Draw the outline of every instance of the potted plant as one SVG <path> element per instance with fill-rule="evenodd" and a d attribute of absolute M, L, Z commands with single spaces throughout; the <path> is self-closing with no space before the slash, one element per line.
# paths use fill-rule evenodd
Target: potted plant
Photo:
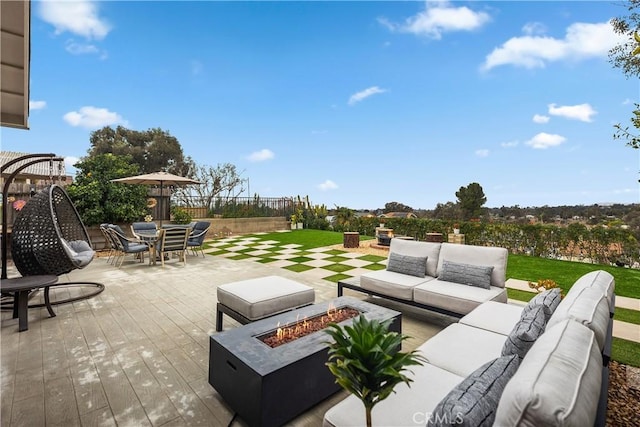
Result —
<path fill-rule="evenodd" d="M 460 232 L 460 227 L 458 223 L 454 223 L 453 226 L 453 230 L 454 234 L 459 234 Z"/>
<path fill-rule="evenodd" d="M 397 384 L 403 382 L 410 386 L 411 379 L 403 373 L 410 365 L 421 365 L 426 360 L 415 351 L 405 353 L 400 351 L 401 344 L 408 336 L 388 331 L 391 320 L 383 322 L 376 320 L 367 320 L 365 316 L 361 315 L 353 321 L 352 326 L 343 327 L 334 323 L 329 325 L 325 331 L 333 338 L 334 342 L 329 342 L 329 359 L 326 365 L 336 378 L 336 383 L 359 398 L 364 404 L 367 427 L 371 427 L 371 411 L 375 405 L 389 396 Z"/>

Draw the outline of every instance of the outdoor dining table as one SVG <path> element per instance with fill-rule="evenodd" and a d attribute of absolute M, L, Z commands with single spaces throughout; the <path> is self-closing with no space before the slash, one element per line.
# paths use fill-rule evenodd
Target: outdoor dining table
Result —
<path fill-rule="evenodd" d="M 136 233 L 141 241 L 149 245 L 150 260 L 149 264 L 156 264 L 156 247 L 159 239 L 161 235 L 160 230 L 153 231 L 142 230 L 137 232 Z"/>

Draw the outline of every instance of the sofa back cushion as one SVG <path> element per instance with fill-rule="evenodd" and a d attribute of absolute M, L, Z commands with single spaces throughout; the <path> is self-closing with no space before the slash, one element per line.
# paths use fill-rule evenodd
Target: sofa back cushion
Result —
<path fill-rule="evenodd" d="M 497 358 L 483 365 L 467 377 L 446 395 L 429 415 L 427 427 L 431 427 L 447 425 L 457 425 L 487 427 L 493 426 L 499 401 L 507 383 L 518 369 L 519 359 L 514 355 Z"/>
<path fill-rule="evenodd" d="M 534 344 L 520 364 L 519 368 L 504 389 L 497 411 L 495 425 L 506 426 L 524 425 L 529 426 L 560 425 L 571 426 L 593 426 L 596 416 L 602 378 L 602 358 L 593 332 L 588 328 L 573 320 L 566 320 L 548 328 Z"/>
<path fill-rule="evenodd" d="M 614 310 L 612 298 L 615 290 L 615 278 L 609 273 L 602 270 L 598 270 L 586 274 L 577 279 L 568 292 L 564 299 L 565 300 L 571 300 L 577 297 L 584 288 L 595 288 L 600 290 L 606 297 L 612 314 Z"/>
<path fill-rule="evenodd" d="M 548 328 L 566 319 L 570 319 L 581 323 L 593 331 L 600 349 L 604 349 L 610 319 L 609 312 L 609 307 L 606 296 L 599 287 L 584 287 L 573 293 L 573 298 L 566 298 L 562 300 L 549 320 Z"/>
<path fill-rule="evenodd" d="M 426 274 L 435 278 L 436 274 L 437 266 L 441 245 L 440 243 L 426 242 L 397 239 L 392 239 L 390 245 L 390 253 L 396 253 L 402 255 L 407 255 L 417 257 L 427 257 L 426 266 Z"/>
<path fill-rule="evenodd" d="M 491 274 L 491 286 L 504 288 L 506 279 L 506 269 L 508 253 L 507 249 L 496 247 L 487 247 L 446 243 L 442 243 L 441 246 L 437 266 L 437 276 L 439 276 L 442 270 L 444 260 L 460 263 L 482 266 L 493 266 L 493 270 Z"/>

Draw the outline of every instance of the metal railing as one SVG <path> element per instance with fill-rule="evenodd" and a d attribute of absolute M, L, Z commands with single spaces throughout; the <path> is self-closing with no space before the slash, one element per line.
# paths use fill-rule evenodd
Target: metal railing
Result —
<path fill-rule="evenodd" d="M 208 204 L 204 202 L 201 197 L 195 196 L 184 196 L 177 200 L 172 200 L 172 206 L 179 206 L 185 209 L 194 217 L 234 217 L 238 218 L 245 217 L 273 217 L 284 216 L 289 217 L 294 211 L 296 202 L 293 197 L 236 197 L 224 199 L 219 198 L 214 200 Z"/>

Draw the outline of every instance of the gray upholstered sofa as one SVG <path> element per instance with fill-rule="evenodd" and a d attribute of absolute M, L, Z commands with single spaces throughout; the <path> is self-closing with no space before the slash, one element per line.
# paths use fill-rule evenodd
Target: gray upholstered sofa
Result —
<path fill-rule="evenodd" d="M 610 353 L 615 280 L 608 272 L 594 271 L 579 278 L 561 301 L 558 291 L 548 291 L 537 296 L 526 307 L 489 301 L 481 304 L 458 322 L 450 325 L 420 346 L 417 350 L 428 360 L 423 366 L 413 367 L 411 388 L 401 383 L 392 395 L 374 407 L 372 417 L 377 426 L 472 425 L 519 426 L 585 426 L 605 424 L 608 381 L 608 362 Z M 324 418 L 323 427 L 364 426 L 364 410 L 361 402 L 354 396 L 350 396 L 328 410 Z"/>
<path fill-rule="evenodd" d="M 488 301 L 507 302 L 505 286 L 508 251 L 503 248 L 392 239 L 386 269 L 375 271 L 361 275 L 357 286 L 341 285 L 348 288 L 448 314 L 460 317 L 468 313 L 481 304 Z"/>

